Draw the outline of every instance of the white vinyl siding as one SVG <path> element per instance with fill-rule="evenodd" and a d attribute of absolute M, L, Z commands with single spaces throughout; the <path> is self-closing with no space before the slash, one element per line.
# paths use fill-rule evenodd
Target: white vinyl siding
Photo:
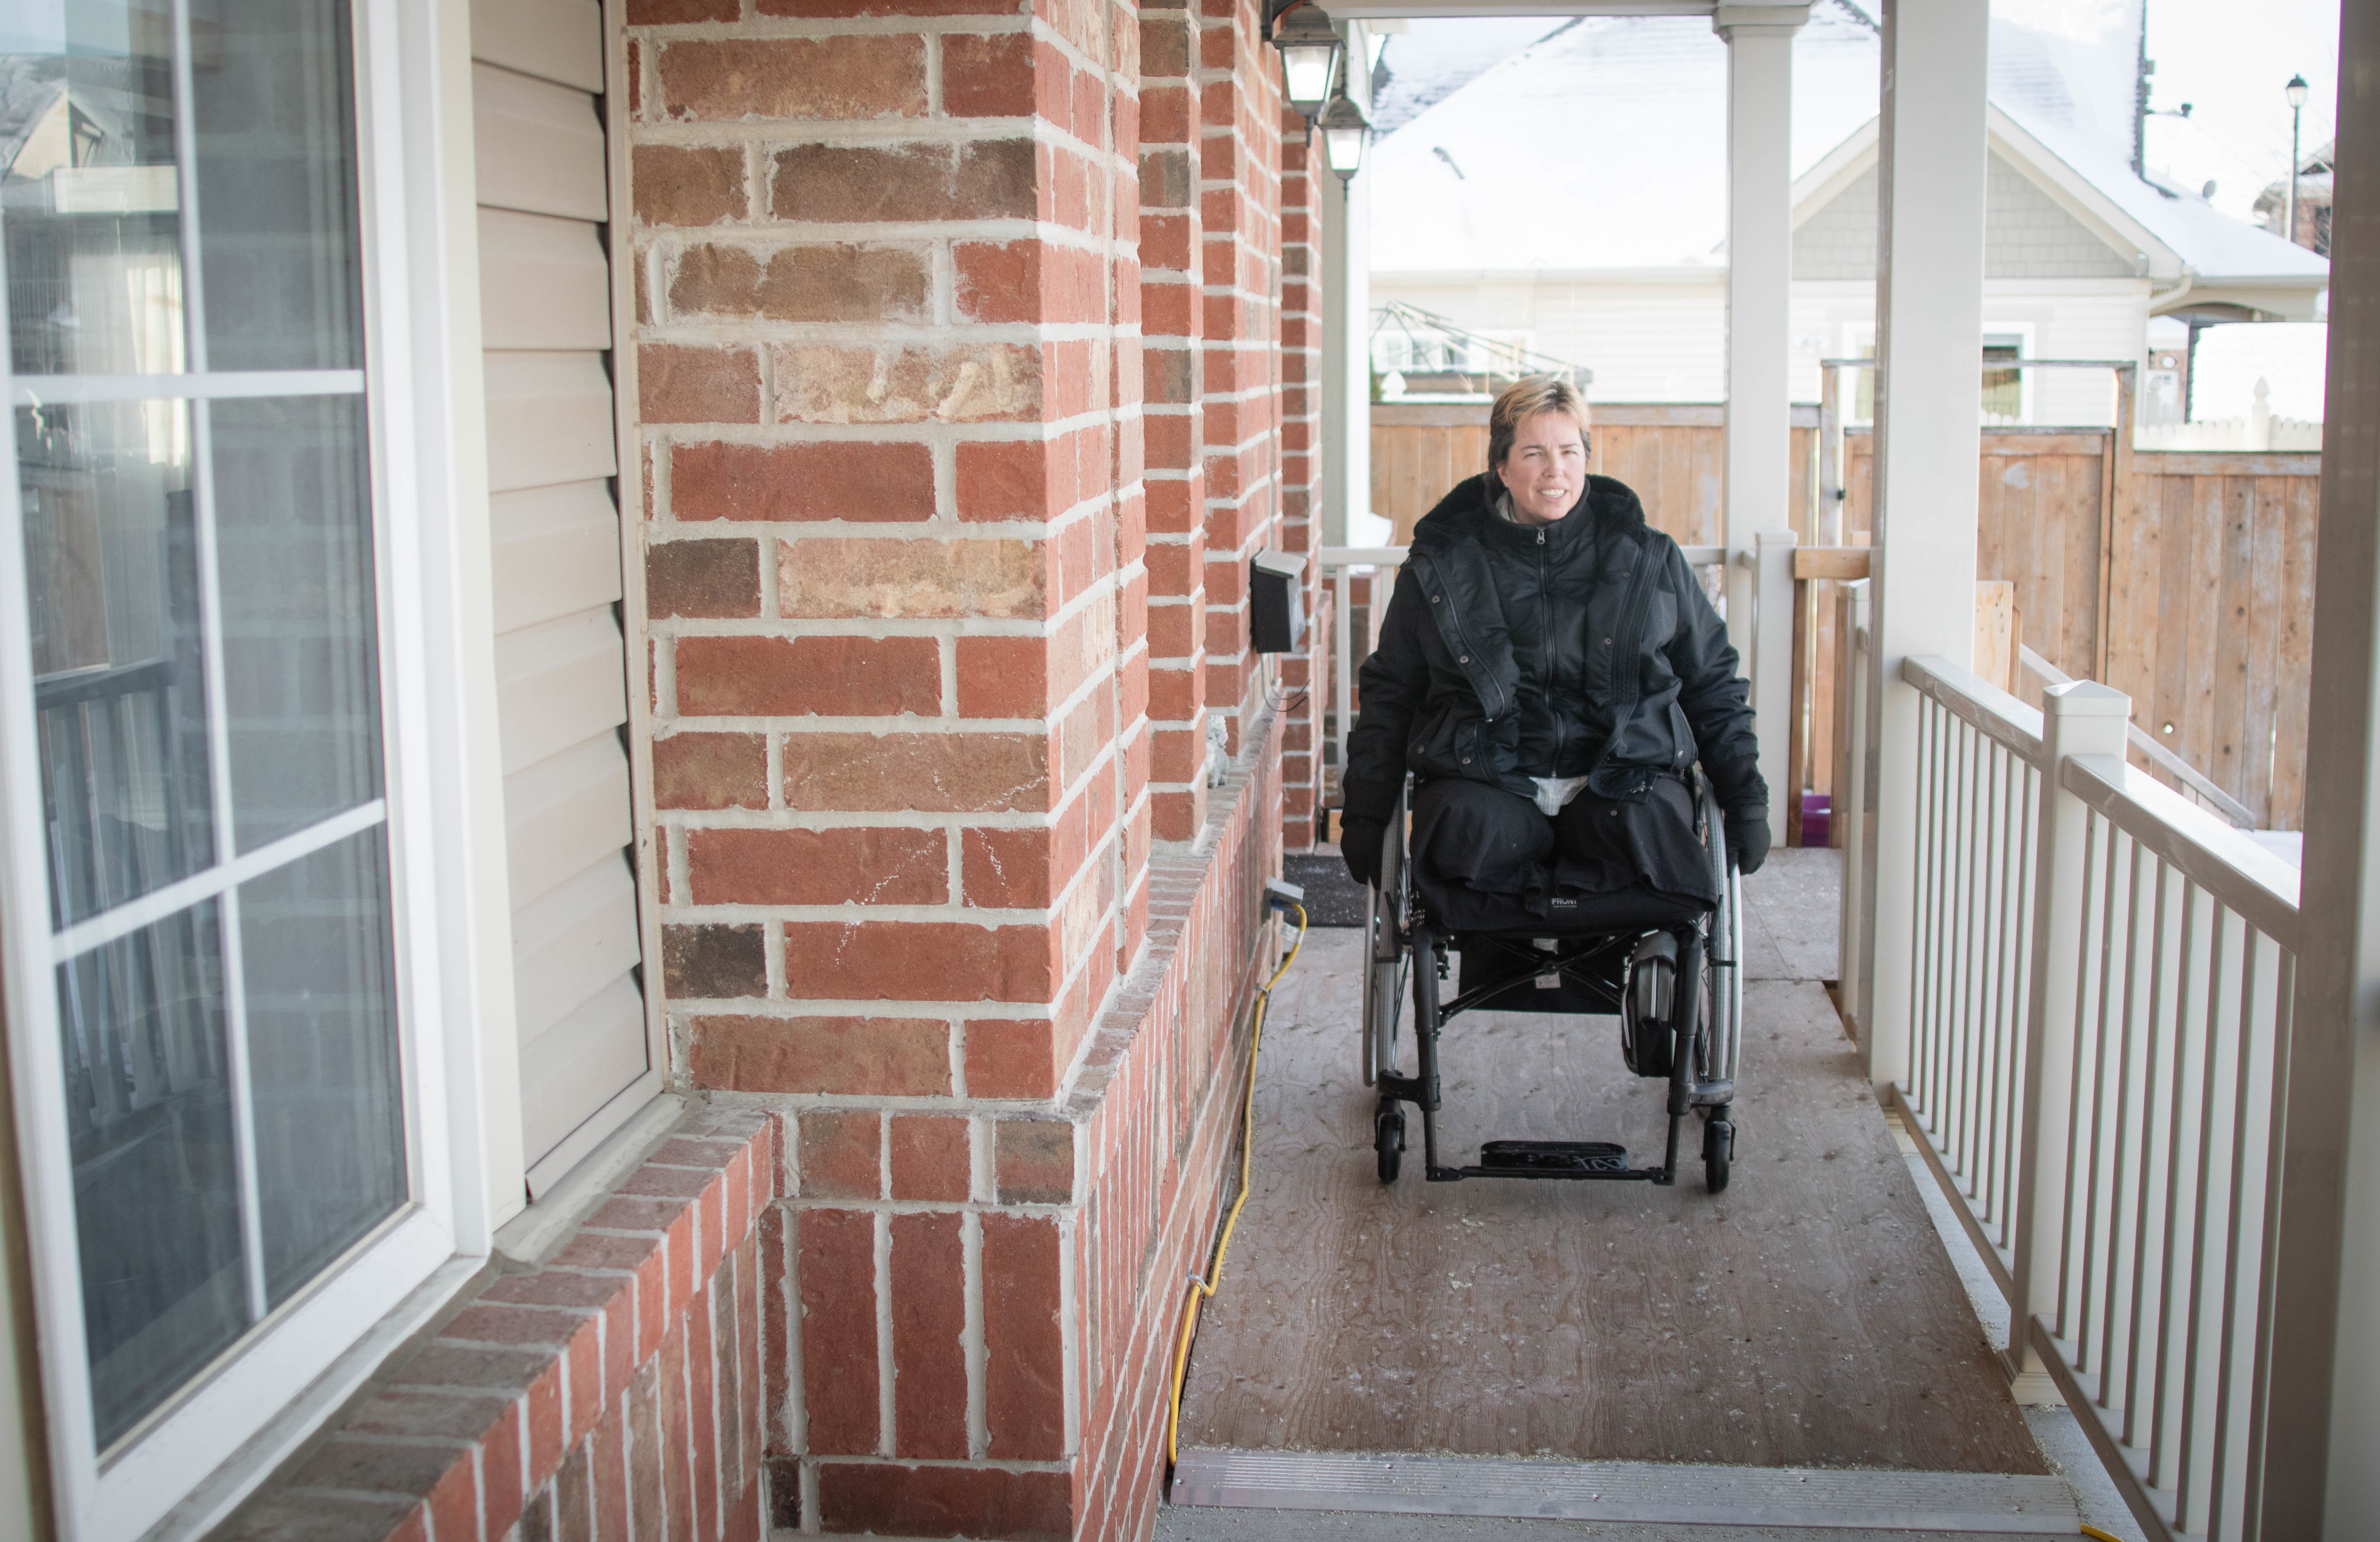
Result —
<path fill-rule="evenodd" d="M 537 1192 L 658 1086 L 643 992 L 629 764 L 620 732 L 628 720 L 628 664 L 619 615 L 623 580 L 614 398 L 605 357 L 612 345 L 612 282 L 601 225 L 608 216 L 601 16 L 594 0 L 475 0 L 473 83 L 498 684 L 505 791 L 525 1157 Z"/>

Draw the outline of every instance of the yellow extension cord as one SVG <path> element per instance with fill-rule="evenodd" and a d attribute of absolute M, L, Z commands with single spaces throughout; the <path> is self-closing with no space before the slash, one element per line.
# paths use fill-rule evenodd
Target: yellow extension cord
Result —
<path fill-rule="evenodd" d="M 1211 1266 L 1205 1276 L 1191 1275 L 1172 1377 L 1167 1433 L 1167 1454 L 1169 1465 L 1176 1460 L 1180 1410 L 1189 1348 L 1203 1302 L 1213 1297 L 1220 1287 L 1225 1258 L 1236 1222 L 1249 1195 L 1253 1147 L 1254 1103 L 1257 1058 L 1270 992 L 1291 967 L 1302 948 L 1307 927 L 1307 914 L 1302 905 L 1292 905 L 1297 915 L 1297 940 L 1256 998 L 1246 1088 L 1244 1096 L 1242 1146 L 1238 1193 L 1221 1228 Z"/>

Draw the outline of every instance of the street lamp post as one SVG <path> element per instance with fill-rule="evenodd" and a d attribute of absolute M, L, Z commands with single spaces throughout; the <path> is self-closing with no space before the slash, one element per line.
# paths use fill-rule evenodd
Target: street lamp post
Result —
<path fill-rule="evenodd" d="M 2285 89 L 2292 112 L 2292 137 L 2287 202 L 2286 237 L 2293 244 L 2299 243 L 2297 216 L 2299 175 L 2301 161 L 2300 137 L 2302 109 L 2309 93 L 2309 85 L 2302 76 L 2294 74 Z"/>

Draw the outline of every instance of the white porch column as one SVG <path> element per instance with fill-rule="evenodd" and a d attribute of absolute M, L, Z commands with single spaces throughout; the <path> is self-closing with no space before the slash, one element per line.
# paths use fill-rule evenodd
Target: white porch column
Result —
<path fill-rule="evenodd" d="M 1369 511 L 1369 421 L 1368 169 L 1342 183 L 1317 156 L 1318 201 L 1320 211 L 1320 275 L 1323 318 L 1320 471 L 1323 485 L 1318 545 L 1351 545 L 1349 511 Z M 1346 24 L 1352 84 L 1368 105 L 1369 78 L 1369 29 L 1361 21 Z"/>
<path fill-rule="evenodd" d="M 1873 898 L 1863 1043 L 1872 1081 L 1881 1087 L 1909 1074 L 1911 927 L 1914 886 L 1917 694 L 1900 675 L 1906 656 L 1937 653 L 1964 666 L 1972 661 L 1980 442 L 1980 352 L 1986 161 L 1987 0 L 1887 0 L 1883 7 L 1883 84 L 1879 180 L 1876 506 L 1868 765 L 1876 835 L 1864 853 L 1866 891 Z"/>
<path fill-rule="evenodd" d="M 1790 530 L 1790 455 L 1789 321 L 1791 237 L 1791 44 L 1808 14 L 1808 4 L 1741 4 L 1722 0 L 1714 14 L 1714 29 L 1729 44 L 1729 256 L 1723 540 L 1730 552 L 1729 602 L 1731 634 L 1749 664 L 1760 745 L 1760 769 L 1769 786 L 1771 831 L 1783 840 L 1790 801 L 1800 790 L 1788 787 L 1791 668 L 1790 619 L 1780 646 L 1768 646 L 1778 628 L 1755 614 L 1755 584 L 1745 561 L 1755 556 L 1759 532 Z M 1790 608 L 1790 591 L 1778 605 Z"/>
<path fill-rule="evenodd" d="M 2262 1536 L 2370 1536 L 2380 1510 L 2380 15 L 2371 4 L 2348 3 L 2342 12 L 2329 347 L 2309 721 L 2301 940 L 2288 1093 Z"/>

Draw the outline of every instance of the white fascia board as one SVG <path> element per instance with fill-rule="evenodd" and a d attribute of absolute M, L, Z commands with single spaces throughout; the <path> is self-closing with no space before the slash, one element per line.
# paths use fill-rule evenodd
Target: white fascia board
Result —
<path fill-rule="evenodd" d="M 2140 253 L 2148 258 L 2150 276 L 2168 281 L 2181 276 L 2185 266 L 2180 255 L 1998 107 L 1986 105 L 1987 135 L 1990 147 L 2120 256 Z"/>
<path fill-rule="evenodd" d="M 1796 231 L 1877 163 L 1879 149 L 1879 119 L 1873 117 L 1795 180 L 1792 191 L 1792 226 Z"/>

